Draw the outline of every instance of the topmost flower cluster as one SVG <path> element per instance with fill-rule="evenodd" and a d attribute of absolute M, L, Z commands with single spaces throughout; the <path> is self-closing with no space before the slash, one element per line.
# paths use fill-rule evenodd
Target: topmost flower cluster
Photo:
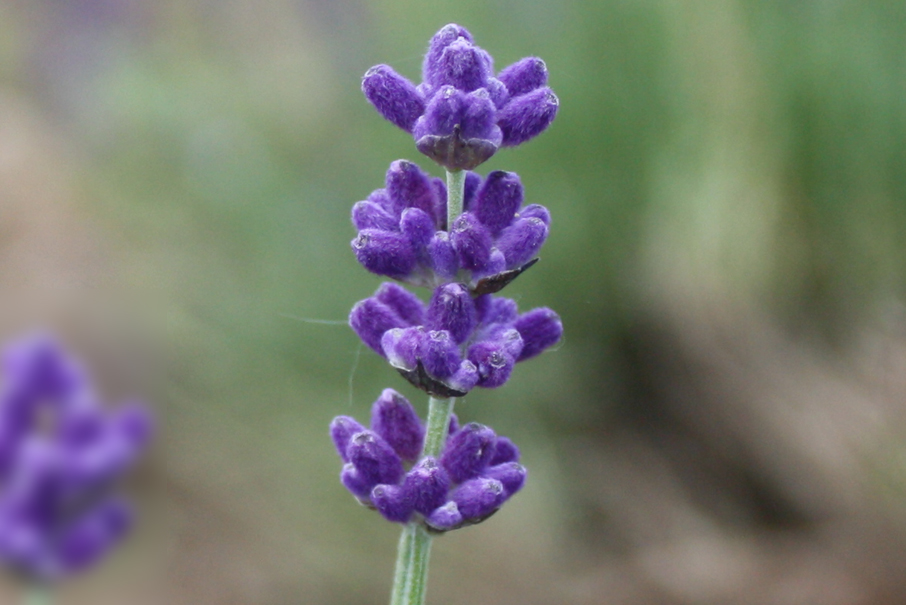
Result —
<path fill-rule="evenodd" d="M 493 60 L 487 52 L 474 44 L 471 34 L 459 25 L 449 24 L 436 33 L 430 43 L 423 65 L 423 82 L 417 86 L 385 64 L 372 67 L 363 78 L 362 89 L 366 97 L 383 117 L 414 136 L 418 150 L 449 170 L 473 169 L 491 157 L 500 146 L 516 146 L 540 134 L 554 120 L 560 102 L 547 85 L 547 70 L 543 61 L 536 57 L 527 57 L 505 68 L 494 77 Z"/>

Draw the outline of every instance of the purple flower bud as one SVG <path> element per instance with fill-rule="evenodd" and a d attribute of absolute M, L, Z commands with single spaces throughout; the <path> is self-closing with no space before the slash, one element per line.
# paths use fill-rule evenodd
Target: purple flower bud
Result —
<path fill-rule="evenodd" d="M 548 227 L 540 218 L 520 218 L 501 232 L 496 242 L 496 246 L 505 255 L 507 268 L 517 268 L 523 265 L 535 257 L 546 239 L 548 234 Z"/>
<path fill-rule="evenodd" d="M 482 296 L 476 300 L 476 305 L 479 309 L 482 325 L 501 324 L 508 324 L 514 322 L 518 316 L 518 307 L 515 301 L 507 298 L 487 296 Z"/>
<path fill-rule="evenodd" d="M 416 250 L 423 250 L 429 243 L 435 233 L 435 220 L 425 212 L 417 208 L 408 208 L 402 214 L 400 222 L 400 230 L 410 241 Z"/>
<path fill-rule="evenodd" d="M 410 470 L 404 481 L 404 488 L 412 504 L 414 510 L 426 516 L 445 503 L 450 484 L 449 477 L 441 465 L 432 457 L 426 457 Z"/>
<path fill-rule="evenodd" d="M 447 279 L 452 278 L 456 275 L 459 267 L 459 262 L 458 257 L 454 249 L 448 233 L 445 231 L 437 231 L 432 238 L 427 247 L 432 269 L 438 277 Z"/>
<path fill-rule="evenodd" d="M 398 226 L 399 220 L 380 205 L 371 201 L 362 201 L 355 203 L 352 209 L 352 221 L 357 230 L 370 229 L 374 229 L 386 231 L 394 231 Z"/>
<path fill-rule="evenodd" d="M 419 118 L 413 130 L 413 135 L 417 142 L 424 137 L 431 135 L 437 137 L 452 135 L 456 126 L 461 124 L 466 95 L 452 86 L 442 86 L 428 104 L 423 116 Z"/>
<path fill-rule="evenodd" d="M 392 162 L 386 174 L 386 189 L 394 208 L 400 213 L 406 208 L 418 208 L 434 218 L 437 204 L 435 187 L 429 175 L 421 170 L 416 164 L 406 160 L 399 160 Z"/>
<path fill-rule="evenodd" d="M 503 486 L 505 490 L 507 498 L 513 495 L 522 488 L 526 480 L 527 472 L 524 467 L 515 462 L 508 462 L 486 468 L 482 476 L 499 481 Z"/>
<path fill-rule="evenodd" d="M 405 490 L 401 486 L 380 484 L 374 487 L 371 493 L 371 500 L 377 510 L 389 521 L 401 523 L 406 523 L 412 515 L 413 508 Z"/>
<path fill-rule="evenodd" d="M 489 74 L 489 56 L 465 38 L 460 37 L 445 47 L 431 71 L 432 77 L 429 83 L 435 86 L 446 85 L 451 85 L 465 92 L 470 92 L 486 85 Z"/>
<path fill-rule="evenodd" d="M 496 437 L 495 433 L 488 427 L 475 423 L 469 423 L 449 438 L 441 458 L 441 462 L 453 482 L 461 483 L 479 475 L 488 464 L 493 456 Z"/>
<path fill-rule="evenodd" d="M 461 267 L 470 270 L 482 270 L 488 262 L 492 243 L 491 236 L 474 214 L 467 212 L 461 215 L 454 221 L 451 233 L 451 241 L 459 257 Z"/>
<path fill-rule="evenodd" d="M 467 360 L 463 360 L 460 365 L 459 369 L 447 380 L 447 384 L 453 389 L 462 392 L 467 392 L 474 388 L 480 378 L 478 372 L 477 367 L 471 362 Z"/>
<path fill-rule="evenodd" d="M 478 386 L 486 388 L 495 388 L 501 386 L 508 380 L 516 361 L 499 342 L 482 341 L 471 346 L 468 351 L 467 358 L 478 367 L 479 377 Z"/>
<path fill-rule="evenodd" d="M 494 454 L 489 464 L 494 466 L 509 462 L 518 462 L 520 457 L 520 452 L 516 445 L 507 437 L 499 436 L 497 438 Z"/>
<path fill-rule="evenodd" d="M 467 95 L 464 100 L 460 134 L 464 140 L 479 139 L 488 141 L 498 148 L 502 141 L 502 132 L 496 124 L 496 110 L 486 90 L 482 88 Z"/>
<path fill-rule="evenodd" d="M 441 286 L 435 289 L 428 308 L 427 319 L 427 327 L 432 330 L 447 330 L 456 344 L 461 344 L 470 336 L 477 323 L 477 315 L 475 306 L 467 288 L 462 285 L 453 283 Z"/>
<path fill-rule="evenodd" d="M 375 293 L 374 298 L 388 307 L 401 319 L 408 325 L 418 325 L 424 323 L 425 311 L 425 305 L 414 295 L 404 288 L 394 283 L 384 282 Z"/>
<path fill-rule="evenodd" d="M 463 199 L 463 210 L 467 211 L 471 210 L 471 205 L 476 193 L 481 185 L 482 181 L 480 175 L 474 172 L 468 171 L 465 176 Z"/>
<path fill-rule="evenodd" d="M 372 406 L 371 426 L 372 430 L 385 440 L 393 449 L 400 458 L 407 461 L 415 461 L 420 454 L 424 437 L 424 429 L 420 420 L 410 402 L 403 396 L 394 390 L 389 388 L 384 390 Z"/>
<path fill-rule="evenodd" d="M 503 107 L 510 98 L 510 94 L 505 84 L 496 78 L 489 78 L 485 88 L 487 89 L 491 100 L 497 109 Z"/>
<path fill-rule="evenodd" d="M 426 337 L 423 326 L 415 326 L 415 327 L 391 329 L 384 333 L 381 340 L 381 347 L 390 364 L 395 368 L 407 371 L 412 371 L 416 369 L 422 346 Z"/>
<path fill-rule="evenodd" d="M 396 313 L 386 305 L 373 298 L 369 298 L 356 303 L 350 314 L 349 323 L 352 328 L 364 343 L 380 354 L 384 355 L 381 341 L 383 334 L 388 330 L 400 327 L 405 327 L 405 321 Z"/>
<path fill-rule="evenodd" d="M 414 86 L 409 80 L 398 74 L 391 67 L 384 65 L 378 65 L 368 70 L 362 79 L 362 91 L 367 99 L 383 117 L 400 128 L 411 133 L 415 122 L 424 111 L 424 101 Z"/>
<path fill-rule="evenodd" d="M 527 141 L 541 133 L 548 127 L 555 117 L 559 106 L 559 100 L 549 88 L 543 87 L 510 100 L 508 104 L 498 112 L 498 122 L 503 134 L 503 146 L 515 146 Z"/>
<path fill-rule="evenodd" d="M 551 219 L 549 211 L 544 206 L 537 204 L 532 204 L 527 206 L 520 211 L 518 216 L 523 219 L 536 218 L 540 219 L 546 225 L 550 228 Z"/>
<path fill-rule="evenodd" d="M 142 448 L 148 445 L 155 431 L 154 419 L 146 406 L 136 402 L 130 402 L 120 407 L 111 417 L 110 421 L 113 431 L 117 433 L 135 449 Z"/>
<path fill-rule="evenodd" d="M 423 80 L 433 86 L 439 86 L 440 66 L 442 56 L 444 51 L 447 47 L 461 37 L 470 43 L 472 40 L 472 36 L 466 29 L 456 24 L 448 24 L 439 30 L 431 39 L 428 50 L 425 56 L 423 66 Z"/>
<path fill-rule="evenodd" d="M 500 81 L 504 83 L 511 97 L 516 97 L 532 91 L 547 84 L 548 72 L 544 61 L 536 57 L 526 57 L 503 69 L 497 77 Z"/>
<path fill-rule="evenodd" d="M 487 176 L 470 209 L 494 237 L 505 227 L 511 223 L 516 213 L 522 204 L 524 196 L 522 184 L 516 173 L 500 171 L 493 171 Z"/>
<path fill-rule="evenodd" d="M 373 431 L 366 430 L 352 435 L 347 450 L 347 457 L 358 473 L 363 483 L 372 487 L 380 483 L 396 484 L 402 476 L 403 471 L 402 462 L 391 446 Z"/>
<path fill-rule="evenodd" d="M 467 522 L 473 521 L 477 522 L 482 520 L 497 510 L 506 498 L 506 492 L 502 483 L 498 480 L 481 477 L 466 482 L 455 489 L 451 495 L 451 500 L 456 503 L 458 509 L 463 519 Z"/>
<path fill-rule="evenodd" d="M 537 355 L 560 340 L 563 332 L 562 324 L 558 314 L 547 308 L 538 308 L 525 313 L 517 319 L 514 325 L 523 338 L 524 346 L 522 351 L 516 361 L 522 361 Z"/>
<path fill-rule="evenodd" d="M 443 381 L 453 375 L 459 368 L 462 361 L 458 347 L 447 331 L 430 331 L 422 343 L 422 355 L 421 360 L 427 373 L 433 378 Z"/>
<path fill-rule="evenodd" d="M 440 531 L 446 531 L 458 528 L 463 524 L 463 517 L 460 513 L 456 503 L 451 500 L 442 506 L 437 508 L 426 519 L 426 523 L 431 527 Z"/>
<path fill-rule="evenodd" d="M 495 276 L 506 270 L 506 266 L 507 264 L 505 255 L 498 249 L 495 247 L 491 249 L 488 261 L 482 270 L 474 272 L 473 277 L 473 282 L 475 277 Z"/>
<path fill-rule="evenodd" d="M 370 504 L 370 495 L 374 485 L 359 472 L 352 463 L 348 463 L 343 466 L 340 476 L 341 483 L 358 499 L 364 504 Z"/>
<path fill-rule="evenodd" d="M 365 430 L 365 428 L 354 419 L 347 416 L 338 416 L 331 421 L 330 430 L 330 434 L 339 455 L 344 462 L 349 462 L 347 455 L 347 450 L 351 437 L 355 434 Z"/>
<path fill-rule="evenodd" d="M 83 570 L 96 562 L 117 542 L 122 538 L 132 525 L 132 514 L 127 504 L 118 498 L 109 498 L 71 525 L 58 539 L 58 544 L 53 562 L 49 561 L 48 568 L 43 575 L 51 577 L 58 577 Z"/>
<path fill-rule="evenodd" d="M 365 229 L 350 243 L 359 262 L 369 271 L 376 274 L 401 279 L 411 274 L 417 263 L 415 252 L 409 239 L 402 234 L 374 229 Z"/>

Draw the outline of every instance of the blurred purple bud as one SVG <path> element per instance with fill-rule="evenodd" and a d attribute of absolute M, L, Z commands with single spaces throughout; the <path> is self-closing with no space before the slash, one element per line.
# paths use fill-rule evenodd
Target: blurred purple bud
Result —
<path fill-rule="evenodd" d="M 538 308 L 525 313 L 516 320 L 514 326 L 522 336 L 524 343 L 523 349 L 516 361 L 522 361 L 537 355 L 560 340 L 563 332 L 563 327 L 559 316 L 553 311 L 547 308 Z"/>
<path fill-rule="evenodd" d="M 442 506 L 437 508 L 426 518 L 426 522 L 430 527 L 440 531 L 446 531 L 458 528 L 463 522 L 463 518 L 459 511 L 456 502 L 450 501 Z"/>
<path fill-rule="evenodd" d="M 418 512 L 426 516 L 445 503 L 450 484 L 449 478 L 446 472 L 433 457 L 426 457 L 413 467 L 406 476 L 404 482 L 404 488 L 414 509 Z"/>
<path fill-rule="evenodd" d="M 494 454 L 490 461 L 490 465 L 494 466 L 509 462 L 519 462 L 520 454 L 518 447 L 507 437 L 499 436 L 497 438 Z"/>
<path fill-rule="evenodd" d="M 479 475 L 488 464 L 493 456 L 496 437 L 495 433 L 488 427 L 475 423 L 469 423 L 463 427 L 449 438 L 441 458 L 441 462 L 453 482 L 461 483 Z"/>
<path fill-rule="evenodd" d="M 370 430 L 366 430 L 355 434 L 351 437 L 347 450 L 347 456 L 359 474 L 364 484 L 368 484 L 372 487 L 380 483 L 396 484 L 402 476 L 403 471 L 402 462 L 391 446 L 376 433 Z"/>
<path fill-rule="evenodd" d="M 56 550 L 56 560 L 57 574 L 51 573 L 48 575 L 64 575 L 85 569 L 94 563 L 125 535 L 132 523 L 132 514 L 127 504 L 118 498 L 110 498 L 91 510 L 80 519 L 67 528 L 60 537 Z"/>
<path fill-rule="evenodd" d="M 505 490 L 507 498 L 513 495 L 522 488 L 526 480 L 527 472 L 524 467 L 515 462 L 508 462 L 486 468 L 482 476 L 499 481 L 503 486 Z"/>
<path fill-rule="evenodd" d="M 376 274 L 401 279 L 411 274 L 416 265 L 416 255 L 411 243 L 407 237 L 400 233 L 370 229 L 365 229 L 350 243 L 358 261 L 369 271 Z"/>
<path fill-rule="evenodd" d="M 524 196 L 523 187 L 517 174 L 512 172 L 494 171 L 487 176 L 470 209 L 494 237 L 505 227 L 511 223 L 516 213 L 522 205 Z"/>
<path fill-rule="evenodd" d="M 467 358 L 477 366 L 479 375 L 478 386 L 486 388 L 496 388 L 503 385 L 508 379 L 515 363 L 514 357 L 509 354 L 499 342 L 482 341 L 471 346 L 468 351 Z"/>
<path fill-rule="evenodd" d="M 497 510 L 506 498 L 506 492 L 502 483 L 498 480 L 481 477 L 466 482 L 455 489 L 451 495 L 451 500 L 456 503 L 458 510 L 465 522 L 482 520 Z"/>
<path fill-rule="evenodd" d="M 496 242 L 496 247 L 506 256 L 506 266 L 510 269 L 520 267 L 535 257 L 547 238 L 548 228 L 540 218 L 520 218 L 501 232 Z"/>
<path fill-rule="evenodd" d="M 428 307 L 427 320 L 426 326 L 432 330 L 444 330 L 448 331 L 455 344 L 461 344 L 470 336 L 477 323 L 477 315 L 475 306 L 467 288 L 461 284 L 452 283 L 443 285 L 435 289 Z"/>
<path fill-rule="evenodd" d="M 371 491 L 371 500 L 377 510 L 389 521 L 400 523 L 406 523 L 412 515 L 413 507 L 405 491 L 401 486 L 393 485 L 379 484 Z"/>
<path fill-rule="evenodd" d="M 464 269 L 482 271 L 489 260 L 492 241 L 491 237 L 487 230 L 473 213 L 467 212 L 461 215 L 454 221 L 450 237 L 454 248 L 460 260 L 460 264 Z"/>
<path fill-rule="evenodd" d="M 515 146 L 527 141 L 544 131 L 555 118 L 559 105 L 559 101 L 555 94 L 547 87 L 542 87 L 524 95 L 511 99 L 508 104 L 498 112 L 498 122 L 503 134 L 503 146 Z"/>
<path fill-rule="evenodd" d="M 462 361 L 458 347 L 447 331 L 429 331 L 422 343 L 421 360 L 427 373 L 437 380 L 444 381 L 456 372 Z"/>
<path fill-rule="evenodd" d="M 339 455 L 344 463 L 349 461 L 347 454 L 347 450 L 351 437 L 355 434 L 365 430 L 365 428 L 354 419 L 347 416 L 338 416 L 333 419 L 330 426 L 330 434 Z"/>
<path fill-rule="evenodd" d="M 454 277 L 458 271 L 459 265 L 458 257 L 454 249 L 448 233 L 445 231 L 437 231 L 430 241 L 427 248 L 429 257 L 431 262 L 431 267 L 437 276 L 448 279 Z"/>
<path fill-rule="evenodd" d="M 388 307 L 400 317 L 406 323 L 403 325 L 418 325 L 424 323 L 425 311 L 425 305 L 414 295 L 404 288 L 394 283 L 384 282 L 375 293 L 374 298 Z"/>
<path fill-rule="evenodd" d="M 411 133 L 415 122 L 424 111 L 424 101 L 414 85 L 407 79 L 397 73 L 387 65 L 378 65 L 368 70 L 362 80 L 362 90 L 366 98 L 384 118 L 405 131 Z"/>
<path fill-rule="evenodd" d="M 383 355 L 383 349 L 381 343 L 381 338 L 386 331 L 398 327 L 405 327 L 406 323 L 403 319 L 386 305 L 373 298 L 368 298 L 355 304 L 349 316 L 349 324 L 363 342 L 378 353 Z"/>
<path fill-rule="evenodd" d="M 403 396 L 394 390 L 389 388 L 384 390 L 372 406 L 371 426 L 372 430 L 385 440 L 393 449 L 400 458 L 407 461 L 415 461 L 420 454 L 424 437 L 424 428 L 411 403 Z"/>
<path fill-rule="evenodd" d="M 398 220 L 389 212 L 383 207 L 377 203 L 370 201 L 360 201 L 353 205 L 352 212 L 352 220 L 353 224 L 357 230 L 368 229 L 374 229 L 386 231 L 392 231 L 396 229 L 398 225 Z"/>
<path fill-rule="evenodd" d="M 497 76 L 500 81 L 504 83 L 511 97 L 517 97 L 546 85 L 548 77 L 548 72 L 544 61 L 536 57 L 526 57 L 503 69 Z"/>

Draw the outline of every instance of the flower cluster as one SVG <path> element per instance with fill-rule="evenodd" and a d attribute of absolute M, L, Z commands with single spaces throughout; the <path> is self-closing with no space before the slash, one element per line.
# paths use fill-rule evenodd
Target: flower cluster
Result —
<path fill-rule="evenodd" d="M 410 161 L 400 160 L 392 163 L 387 171 L 385 188 L 373 191 L 367 199 L 353 205 L 352 221 L 359 233 L 351 244 L 359 262 L 371 272 L 417 285 L 432 286 L 458 279 L 468 283 L 475 294 L 491 293 L 500 289 L 531 265 L 548 235 L 551 216 L 544 206 L 534 204 L 523 207 L 524 191 L 518 174 L 496 170 L 483 179 L 473 171 L 465 174 L 463 213 L 447 228 L 446 187 L 441 179 L 431 177 Z"/>
<path fill-rule="evenodd" d="M 349 416 L 336 417 L 331 425 L 331 435 L 344 465 L 341 475 L 342 484 L 362 503 L 378 510 L 387 520 L 406 524 L 415 516 L 423 518 L 426 526 L 436 531 L 446 531 L 482 521 L 498 510 L 502 504 L 523 486 L 526 476 L 526 469 L 518 464 L 519 451 L 509 439 L 498 436 L 489 428 L 473 422 L 459 428 L 454 414 L 442 454 L 437 458 L 427 456 L 418 460 L 424 439 L 425 429 L 409 401 L 392 389 L 386 389 L 373 405 L 370 431 Z M 407 473 L 403 464 L 413 464 Z"/>
<path fill-rule="evenodd" d="M 131 515 L 129 505 L 112 491 L 115 483 L 134 463 L 152 435 L 152 422 L 146 407 L 130 403 L 110 413 L 103 409 L 84 370 L 63 352 L 57 343 L 47 336 L 35 336 L 11 344 L 3 354 L 4 383 L 0 396 L 0 561 L 36 581 L 51 581 L 86 568 L 100 559 L 130 529 Z"/>
<path fill-rule="evenodd" d="M 474 44 L 471 34 L 461 26 L 449 24 L 436 33 L 430 43 L 423 65 L 423 81 L 418 87 L 386 65 L 378 65 L 370 69 L 363 78 L 362 89 L 366 97 L 384 118 L 413 135 L 419 151 L 450 170 L 471 170 L 488 159 L 502 146 L 516 146 L 536 136 L 546 129 L 556 116 L 559 101 L 547 85 L 547 68 L 541 59 L 534 57 L 525 58 L 505 68 L 494 77 L 493 60 L 489 54 Z"/>
<path fill-rule="evenodd" d="M 412 383 L 430 394 L 443 397 L 462 396 L 476 386 L 490 388 L 499 387 L 507 381 L 515 363 L 534 357 L 559 340 L 562 334 L 562 325 L 557 315 L 548 308 L 538 308 L 520 315 L 514 300 L 484 294 L 474 299 L 463 284 L 451 283 L 436 288 L 428 305 L 401 287 L 391 283 L 381 285 L 373 296 L 357 303 L 350 314 L 350 324 L 365 343 L 388 360 L 390 364 Z"/>

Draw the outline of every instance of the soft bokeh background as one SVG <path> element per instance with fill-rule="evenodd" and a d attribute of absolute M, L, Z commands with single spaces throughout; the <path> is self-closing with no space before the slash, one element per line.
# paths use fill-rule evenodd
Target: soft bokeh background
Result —
<path fill-rule="evenodd" d="M 479 169 L 519 172 L 530 200 L 550 207 L 555 225 L 538 265 L 506 290 L 525 307 L 548 305 L 562 314 L 567 336 L 560 349 L 519 366 L 506 389 L 475 392 L 457 407 L 462 419 L 486 422 L 521 445 L 531 478 L 525 490 L 488 523 L 435 541 L 428 602 L 457 604 L 900 604 L 906 597 L 906 29 L 906 4 L 899 0 L 613 0 L 416 2 L 404 0 L 3 0 L 0 4 L 0 282 L 4 335 L 37 322 L 58 326 L 110 377 L 110 362 L 138 351 L 164 351 L 167 379 L 155 388 L 136 378 L 130 386 L 156 400 L 165 419 L 163 440 L 139 483 L 166 500 L 167 509 L 109 568 L 71 586 L 62 603 L 311 604 L 386 603 L 399 529 L 356 505 L 336 480 L 340 466 L 325 431 L 337 413 L 366 417 L 371 403 L 386 385 L 400 389 L 424 411 L 424 400 L 343 327 L 298 319 L 344 320 L 352 303 L 371 294 L 380 281 L 361 270 L 350 251 L 350 205 L 381 185 L 389 161 L 406 157 L 439 175 L 405 134 L 380 118 L 358 92 L 361 75 L 374 63 L 388 63 L 415 80 L 429 35 L 451 20 L 466 25 L 501 67 L 532 53 L 545 59 L 562 108 L 550 131 L 523 147 L 500 153 Z"/>

